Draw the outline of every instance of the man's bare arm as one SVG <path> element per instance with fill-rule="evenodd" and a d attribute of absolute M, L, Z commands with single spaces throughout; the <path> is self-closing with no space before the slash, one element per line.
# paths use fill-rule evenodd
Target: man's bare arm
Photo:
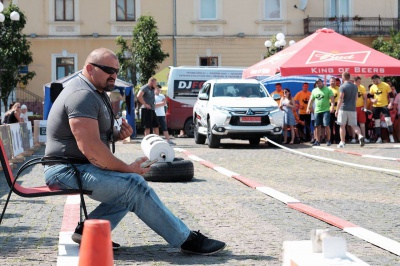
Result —
<path fill-rule="evenodd" d="M 98 121 L 94 119 L 81 117 L 79 118 L 72 118 L 68 120 L 73 134 L 80 150 L 90 162 L 100 168 L 120 172 L 132 172 L 140 174 L 144 174 L 150 170 L 139 167 L 141 163 L 148 159 L 144 157 L 130 164 L 127 164 L 115 157 L 107 146 L 101 141 L 98 126 Z"/>

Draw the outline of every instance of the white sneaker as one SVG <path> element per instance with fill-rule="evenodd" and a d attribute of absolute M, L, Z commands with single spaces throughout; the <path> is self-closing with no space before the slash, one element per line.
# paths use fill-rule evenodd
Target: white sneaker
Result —
<path fill-rule="evenodd" d="M 356 139 L 353 138 L 351 141 L 352 145 L 353 144 L 357 143 Z"/>
<path fill-rule="evenodd" d="M 395 142 L 393 136 L 394 135 L 389 135 L 390 143 L 394 143 Z"/>
<path fill-rule="evenodd" d="M 366 138 L 364 140 L 365 143 L 370 143 L 370 140 Z"/>
<path fill-rule="evenodd" d="M 359 142 L 361 147 L 363 147 L 365 144 L 365 140 L 364 136 L 360 136 L 362 137 L 359 137 Z"/>
<path fill-rule="evenodd" d="M 381 137 L 379 137 L 376 142 L 377 143 L 382 143 L 382 141 Z"/>
<path fill-rule="evenodd" d="M 344 142 L 340 142 L 337 146 L 337 148 L 345 148 L 346 144 Z"/>

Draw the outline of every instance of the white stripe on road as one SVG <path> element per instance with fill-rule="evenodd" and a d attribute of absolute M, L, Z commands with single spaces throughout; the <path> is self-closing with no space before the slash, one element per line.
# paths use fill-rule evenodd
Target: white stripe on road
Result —
<path fill-rule="evenodd" d="M 198 162 L 203 161 L 204 161 L 204 160 L 194 155 L 188 155 L 189 158 L 193 160 Z"/>
<path fill-rule="evenodd" d="M 269 187 L 257 187 L 256 189 L 271 197 L 272 197 L 286 204 L 300 202 L 300 201 L 288 195 L 278 191 Z"/>
<path fill-rule="evenodd" d="M 376 159 L 391 160 L 395 161 L 399 160 L 397 158 L 387 157 L 382 156 L 368 155 L 362 155 L 362 157 L 372 158 Z"/>
<path fill-rule="evenodd" d="M 59 234 L 58 257 L 57 258 L 57 266 L 71 266 L 78 265 L 79 259 L 79 245 L 72 241 L 71 237 L 74 231 L 70 231 L 76 224 L 76 220 L 79 220 L 79 215 L 80 195 L 68 195 L 65 203 L 64 210 L 63 219 L 61 231 Z M 70 213 L 75 209 L 79 213 Z M 74 204 L 76 206 L 70 206 Z"/>
<path fill-rule="evenodd" d="M 221 167 L 217 166 L 216 167 L 212 168 L 216 171 L 220 173 L 229 177 L 236 176 L 234 175 L 239 175 L 239 174 L 226 169 L 226 168 Z"/>
<path fill-rule="evenodd" d="M 318 146 L 312 146 L 313 148 L 318 149 L 330 151 L 335 151 L 335 149 L 331 148 L 324 147 Z"/>
<path fill-rule="evenodd" d="M 67 195 L 66 205 L 71 204 L 80 204 L 80 195 L 69 195 L 68 197 Z"/>
<path fill-rule="evenodd" d="M 344 228 L 343 230 L 348 233 L 359 238 L 371 243 L 388 251 L 400 256 L 400 243 L 371 231 L 363 228 L 361 227 L 353 227 L 349 228 Z"/>

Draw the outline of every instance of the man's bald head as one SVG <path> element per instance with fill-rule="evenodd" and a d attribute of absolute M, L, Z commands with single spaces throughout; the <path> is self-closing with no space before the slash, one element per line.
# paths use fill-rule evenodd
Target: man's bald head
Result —
<path fill-rule="evenodd" d="M 102 64 L 103 62 L 111 58 L 118 60 L 117 57 L 114 52 L 106 48 L 99 48 L 94 50 L 88 55 L 88 56 L 85 61 L 85 66 L 90 63 Z"/>
<path fill-rule="evenodd" d="M 82 73 L 99 91 L 110 91 L 114 90 L 115 86 L 115 80 L 116 80 L 119 67 L 118 59 L 114 52 L 106 48 L 99 48 L 92 51 L 86 58 Z"/>

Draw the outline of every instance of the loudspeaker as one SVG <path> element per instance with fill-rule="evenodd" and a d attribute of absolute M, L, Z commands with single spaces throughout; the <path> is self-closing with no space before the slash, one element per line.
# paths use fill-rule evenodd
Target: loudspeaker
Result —
<path fill-rule="evenodd" d="M 54 103 L 56 99 L 59 95 L 63 89 L 63 85 L 60 83 L 51 83 L 50 90 L 50 99 L 52 103 Z"/>

